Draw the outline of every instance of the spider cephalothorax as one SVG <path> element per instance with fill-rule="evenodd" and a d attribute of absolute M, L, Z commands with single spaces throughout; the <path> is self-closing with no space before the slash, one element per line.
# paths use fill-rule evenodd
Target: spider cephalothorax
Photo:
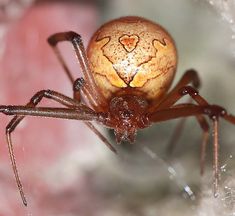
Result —
<path fill-rule="evenodd" d="M 123 17 L 107 23 L 100 27 L 93 36 L 86 52 L 80 35 L 74 32 L 57 33 L 48 38 L 49 43 L 60 61 L 73 86 L 73 99 L 60 93 L 50 90 L 42 90 L 35 94 L 26 106 L 0 106 L 0 112 L 15 116 L 6 128 L 6 133 L 10 156 L 17 184 L 24 204 L 27 204 L 17 170 L 11 138 L 11 134 L 26 115 L 81 120 L 114 152 L 117 152 L 112 145 L 96 128 L 93 124 L 94 121 L 114 130 L 117 143 L 124 141 L 134 142 L 137 130 L 150 126 L 150 124 L 182 117 L 195 116 L 203 132 L 201 158 L 201 174 L 204 169 L 205 151 L 209 136 L 209 125 L 205 116 L 209 117 L 213 121 L 214 139 L 213 161 L 214 177 L 214 191 L 216 196 L 218 188 L 219 173 L 218 152 L 218 121 L 221 117 L 235 125 L 235 117 L 227 113 L 221 106 L 211 105 L 199 95 L 197 89 L 200 83 L 197 72 L 193 70 L 187 70 L 176 86 L 168 92 L 175 73 L 177 62 L 177 56 L 174 41 L 164 28 L 157 24 L 140 17 Z M 70 41 L 74 48 L 84 76 L 75 80 L 69 70 L 57 46 L 60 41 Z M 43 98 L 52 99 L 67 108 L 36 107 Z M 176 104 L 180 98 L 188 94 L 195 103 Z"/>
<path fill-rule="evenodd" d="M 128 141 L 132 143 L 135 141 L 135 136 L 137 132 L 137 128 L 138 129 L 144 128 L 150 125 L 149 124 L 146 114 L 147 109 L 148 105 L 147 101 L 140 97 L 133 95 L 124 95 L 122 96 L 117 96 L 113 98 L 110 102 L 109 113 L 106 124 L 108 126 L 109 126 L 114 129 L 115 134 L 117 143 L 119 143 L 122 141 Z"/>

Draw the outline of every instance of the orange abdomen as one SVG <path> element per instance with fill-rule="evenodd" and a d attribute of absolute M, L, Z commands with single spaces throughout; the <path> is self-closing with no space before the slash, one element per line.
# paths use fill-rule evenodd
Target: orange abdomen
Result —
<path fill-rule="evenodd" d="M 89 44 L 87 52 L 93 74 L 97 84 L 106 98 L 109 99 L 115 94 L 123 94 L 131 92 L 131 94 L 141 94 L 149 101 L 155 100 L 165 94 L 169 88 L 174 76 L 177 64 L 177 55 L 175 45 L 173 40 L 169 34 L 162 27 L 155 23 L 139 17 L 124 17 L 109 22 L 100 27 L 93 36 Z"/>

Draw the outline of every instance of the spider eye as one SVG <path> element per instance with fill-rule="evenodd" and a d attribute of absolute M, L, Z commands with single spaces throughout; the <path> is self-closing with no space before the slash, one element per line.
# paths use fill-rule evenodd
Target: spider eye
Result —
<path fill-rule="evenodd" d="M 130 118 L 134 115 L 133 114 L 132 112 L 128 110 L 125 110 L 121 112 L 122 117 L 126 119 Z"/>

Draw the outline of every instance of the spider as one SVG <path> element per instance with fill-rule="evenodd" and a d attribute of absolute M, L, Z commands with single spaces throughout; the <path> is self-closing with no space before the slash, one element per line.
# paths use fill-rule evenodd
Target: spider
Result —
<path fill-rule="evenodd" d="M 63 67 L 69 79 L 73 85 L 73 99 L 52 90 L 44 90 L 37 92 L 25 106 L 5 105 L 0 105 L 0 112 L 14 116 L 6 128 L 6 134 L 10 157 L 17 185 L 24 205 L 28 206 L 18 172 L 11 139 L 11 134 L 26 115 L 66 119 L 82 120 L 112 151 L 116 153 L 115 149 L 112 145 L 91 122 L 99 123 L 105 127 L 113 129 L 117 144 L 125 140 L 133 144 L 138 129 L 143 129 L 154 123 L 185 117 L 194 116 L 198 122 L 203 132 L 200 163 L 202 174 L 204 170 L 205 152 L 209 136 L 209 125 L 205 116 L 212 120 L 212 125 L 214 134 L 213 143 L 213 157 L 214 195 L 217 195 L 219 179 L 218 144 L 218 124 L 221 117 L 235 125 L 235 116 L 228 114 L 225 109 L 217 105 L 210 105 L 198 92 L 200 81 L 197 72 L 193 69 L 186 71 L 175 87 L 169 91 L 172 82 L 175 74 L 177 63 L 177 54 L 174 41 L 166 30 L 158 24 L 140 17 L 129 16 L 119 18 L 106 23 L 96 31 L 91 39 L 86 52 L 80 35 L 72 31 L 68 32 L 56 33 L 48 38 L 49 43 Z M 63 58 L 57 44 L 63 41 L 71 41 L 84 76 L 74 79 Z M 43 98 L 54 100 L 65 107 L 52 108 L 48 107 L 36 107 Z M 189 95 L 194 102 L 176 104 L 184 95 Z"/>

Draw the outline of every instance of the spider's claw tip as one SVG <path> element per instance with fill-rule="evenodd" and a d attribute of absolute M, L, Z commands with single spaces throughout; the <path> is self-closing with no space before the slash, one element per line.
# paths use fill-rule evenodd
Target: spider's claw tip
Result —
<path fill-rule="evenodd" d="M 23 203 L 26 208 L 28 205 L 26 200 L 23 200 Z"/>
<path fill-rule="evenodd" d="M 118 154 L 117 150 L 112 146 L 110 146 L 110 149 L 113 153 Z"/>
<path fill-rule="evenodd" d="M 0 105 L 0 112 L 4 112 L 6 110 L 6 106 L 4 105 Z"/>

